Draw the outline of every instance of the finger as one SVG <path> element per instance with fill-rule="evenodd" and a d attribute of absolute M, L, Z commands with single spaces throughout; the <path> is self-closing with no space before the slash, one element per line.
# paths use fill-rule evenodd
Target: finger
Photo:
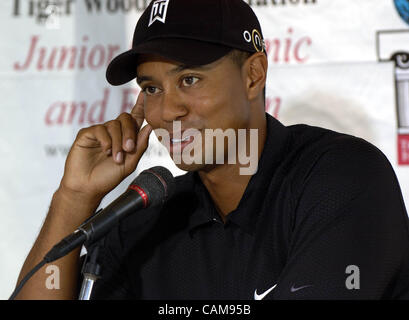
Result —
<path fill-rule="evenodd" d="M 136 120 L 139 129 L 140 128 L 141 128 L 145 118 L 144 105 L 144 95 L 142 91 L 141 91 L 137 99 L 136 103 L 131 112 L 132 117 Z"/>
<path fill-rule="evenodd" d="M 98 125 L 94 127 L 94 133 L 95 137 L 99 142 L 102 148 L 103 152 L 105 152 L 109 156 L 112 152 L 112 140 L 108 132 L 106 127 L 102 125 Z"/>
<path fill-rule="evenodd" d="M 126 113 L 122 113 L 117 119 L 121 123 L 122 137 L 122 149 L 128 152 L 132 152 L 135 150 L 136 142 L 136 137 L 139 130 L 139 128 L 135 120 L 130 114 Z"/>
<path fill-rule="evenodd" d="M 113 158 L 116 163 L 122 163 L 123 161 L 124 156 L 122 146 L 122 135 L 121 122 L 116 120 L 113 120 L 108 122 L 104 125 L 106 128 L 108 133 L 109 133 L 112 143 L 112 154 Z"/>
<path fill-rule="evenodd" d="M 147 149 L 149 144 L 149 137 L 152 131 L 152 127 L 149 125 L 144 126 L 139 132 L 137 136 L 137 144 L 135 152 L 131 154 L 130 153 L 126 154 L 125 159 L 125 165 L 126 169 L 129 173 L 134 171 L 143 155 Z"/>
<path fill-rule="evenodd" d="M 106 129 L 103 125 L 97 125 L 88 128 L 84 128 L 79 131 L 76 140 L 76 145 L 80 147 L 87 148 L 102 148 L 103 152 L 108 152 L 111 148 L 112 143 L 111 138 Z"/>

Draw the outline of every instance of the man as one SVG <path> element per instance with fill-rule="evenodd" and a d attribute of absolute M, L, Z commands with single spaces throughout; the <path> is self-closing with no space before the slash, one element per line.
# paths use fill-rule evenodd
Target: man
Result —
<path fill-rule="evenodd" d="M 80 130 L 69 154 L 60 187 L 54 195 L 48 215 L 40 234 L 23 267 L 20 278 L 39 262 L 52 245 L 71 232 L 96 210 L 102 198 L 134 170 L 147 147 L 150 133 L 164 128 L 170 135 L 166 145 L 173 159 L 194 152 L 196 161 L 188 162 L 184 156 L 176 164 L 189 173 L 176 178 L 176 192 L 162 208 L 149 208 L 125 219 L 104 239 L 100 254 L 102 277 L 96 283 L 93 294 L 96 299 L 409 299 L 409 240 L 407 216 L 397 179 L 388 161 L 378 149 L 361 139 L 319 128 L 302 125 L 287 127 L 265 113 L 264 102 L 267 62 L 260 25 L 251 8 L 241 0 L 158 0 L 151 3 L 136 25 L 132 49 L 113 60 L 107 71 L 108 82 L 117 86 L 135 78 L 143 90 L 130 114 L 121 114 L 116 120 Z M 47 274 L 41 268 L 19 293 L 18 298 L 75 299 L 78 292 L 79 250 L 53 263 L 60 268 L 61 289 L 50 291 L 44 285 Z M 236 137 L 244 129 L 245 141 L 224 142 L 221 149 L 209 147 L 206 132 L 210 129 L 226 132 L 231 128 Z M 251 151 L 257 149 L 257 171 L 250 175 L 242 174 L 243 163 L 229 161 L 231 155 Z M 149 124 L 140 129 L 144 120 Z"/>

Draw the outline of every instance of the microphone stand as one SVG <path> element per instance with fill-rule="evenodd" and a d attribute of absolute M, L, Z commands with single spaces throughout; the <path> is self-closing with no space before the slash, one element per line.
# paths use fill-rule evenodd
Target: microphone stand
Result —
<path fill-rule="evenodd" d="M 82 284 L 78 300 L 90 300 L 94 283 L 100 278 L 101 274 L 101 267 L 98 261 L 98 256 L 101 245 L 103 245 L 105 237 L 102 240 L 95 243 L 91 243 L 88 241 L 83 244 L 87 251 L 81 271 L 83 278 Z M 97 210 L 93 216 L 97 215 L 102 209 Z M 83 225 L 92 218 L 91 217 L 85 221 Z"/>
<path fill-rule="evenodd" d="M 101 267 L 98 261 L 98 256 L 102 242 L 98 242 L 94 245 L 89 245 L 91 246 L 83 245 L 87 248 L 87 253 L 85 258 L 81 272 L 83 276 L 83 280 L 81 290 L 79 296 L 79 300 L 90 300 L 94 283 L 100 278 L 101 274 Z"/>

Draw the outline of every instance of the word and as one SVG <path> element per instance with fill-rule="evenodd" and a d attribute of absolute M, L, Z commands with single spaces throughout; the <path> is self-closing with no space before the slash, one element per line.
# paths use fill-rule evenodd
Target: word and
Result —
<path fill-rule="evenodd" d="M 105 121 L 110 90 L 105 87 L 102 99 L 98 100 L 90 104 L 84 101 L 80 102 L 58 101 L 55 102 L 46 110 L 45 121 L 46 126 L 65 125 L 71 125 L 75 123 L 80 125 L 101 123 Z"/>

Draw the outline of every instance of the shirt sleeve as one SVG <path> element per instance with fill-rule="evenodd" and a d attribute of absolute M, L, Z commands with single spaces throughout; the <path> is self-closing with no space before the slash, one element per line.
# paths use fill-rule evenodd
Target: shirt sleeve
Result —
<path fill-rule="evenodd" d="M 295 200 L 293 204 L 294 219 L 287 262 L 283 271 L 280 275 L 272 299 L 390 299 L 409 298 L 409 243 L 408 218 L 401 192 L 396 176 L 389 162 L 380 150 L 361 139 L 349 137 L 340 139 L 318 157 L 310 167 L 305 166 L 301 174 L 303 178 L 294 187 Z"/>

